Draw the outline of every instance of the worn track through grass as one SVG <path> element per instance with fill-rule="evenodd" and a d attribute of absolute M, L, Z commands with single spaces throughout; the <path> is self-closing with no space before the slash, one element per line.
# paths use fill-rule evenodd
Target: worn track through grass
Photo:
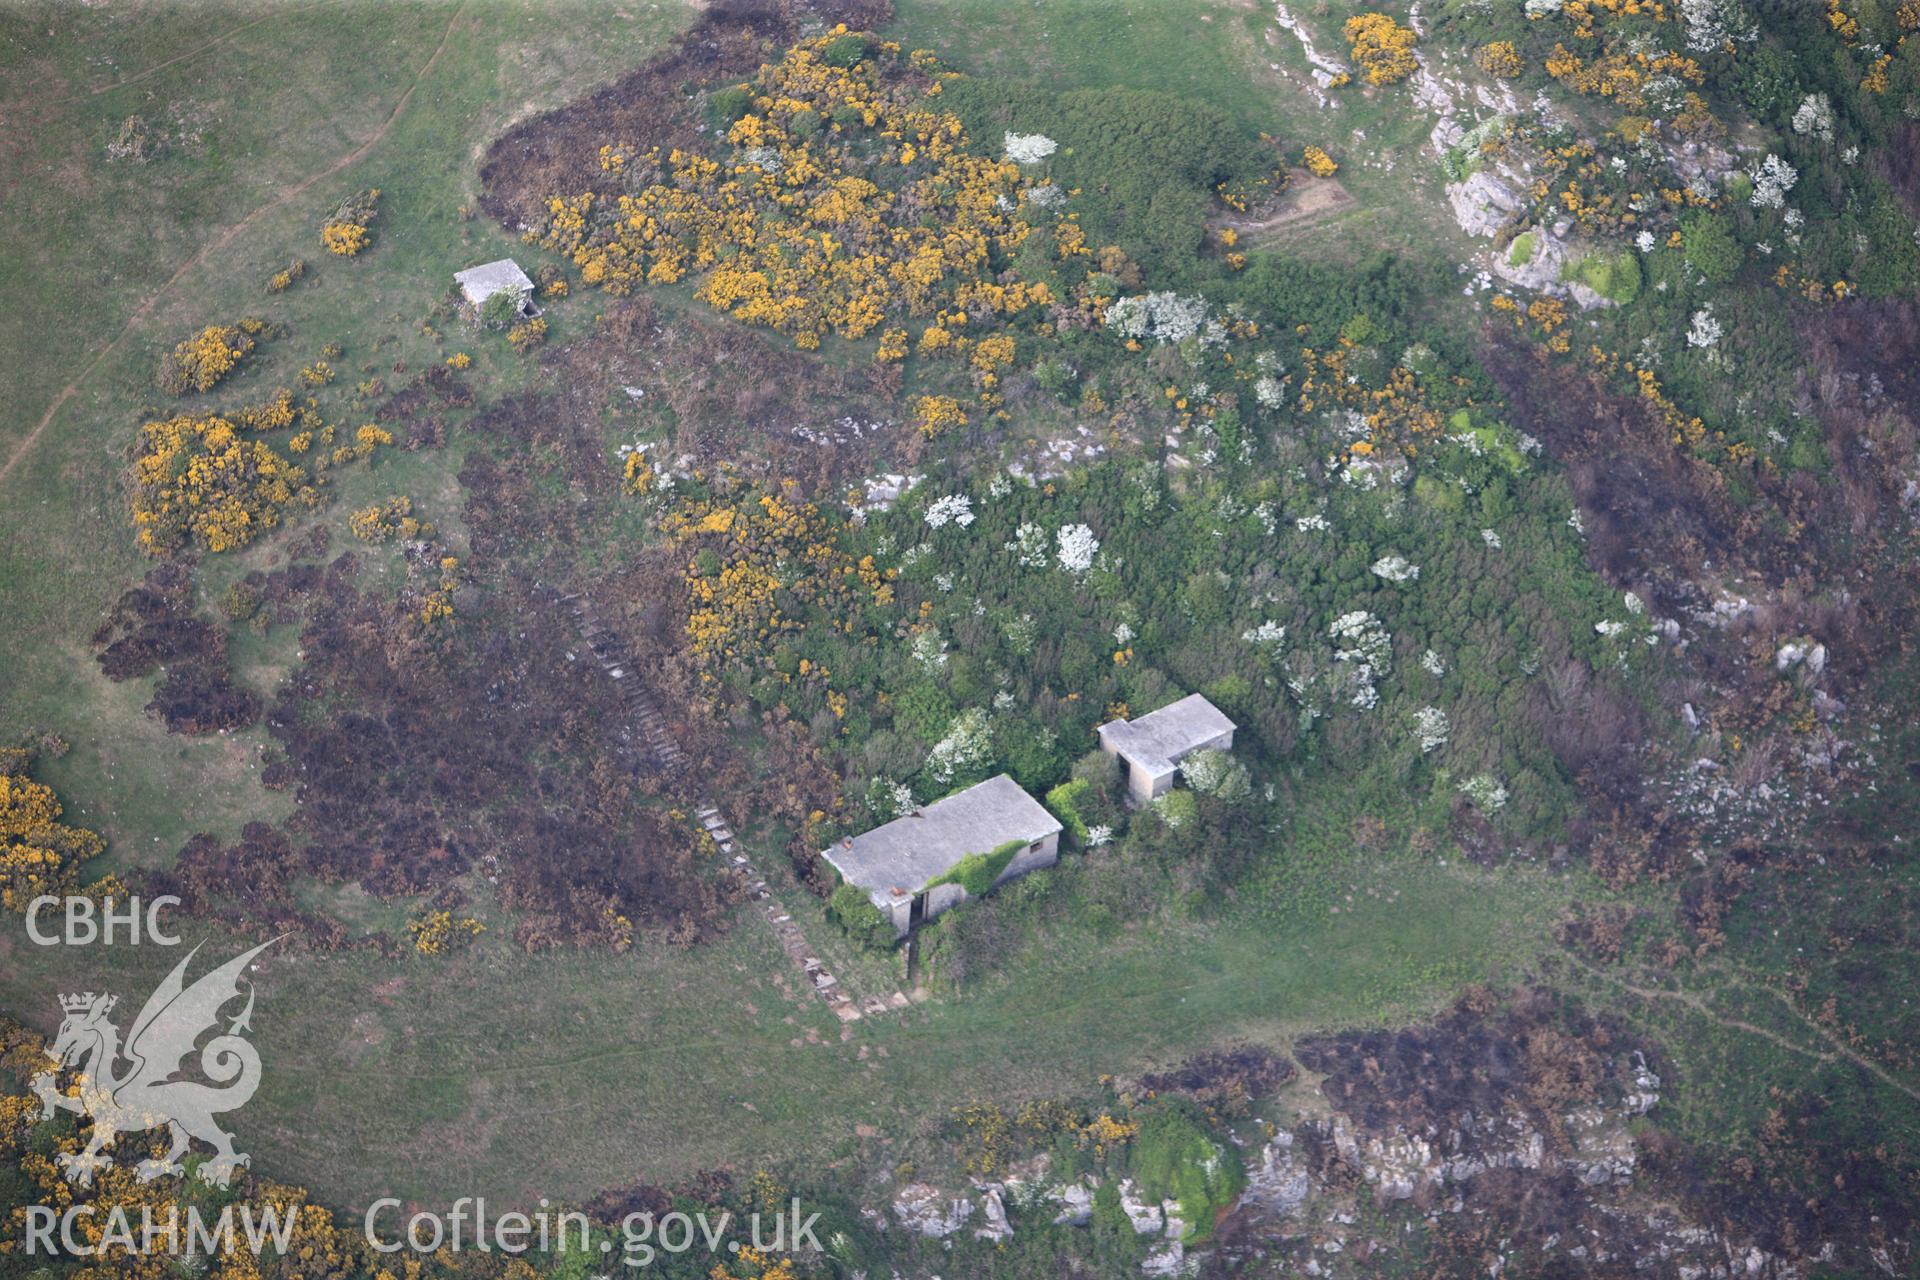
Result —
<path fill-rule="evenodd" d="M 1567 958 L 1590 975 L 1644 1000 L 1679 1003 L 1720 1026 L 1765 1039 L 1783 1049 L 1823 1062 L 1845 1059 L 1919 1103 L 1920 1090 L 1902 1081 L 1881 1065 L 1861 1055 L 1834 1037 L 1832 1033 L 1801 1013 L 1783 993 L 1762 988 L 1779 999 L 1786 1009 L 1832 1046 L 1826 1051 L 1810 1048 L 1772 1030 L 1719 1012 L 1703 997 L 1688 991 L 1657 987 L 1647 987 L 1609 973 L 1568 953 Z"/>
<path fill-rule="evenodd" d="M 210 256 L 230 244 L 257 219 L 299 197 L 308 189 L 365 158 L 385 137 L 407 107 L 416 90 L 440 58 L 465 10 L 464 4 L 456 9 L 439 43 L 399 97 L 389 115 L 366 140 L 325 167 L 288 186 L 202 246 L 167 281 L 140 301 L 117 334 L 93 356 L 83 369 L 53 397 L 42 417 L 0 466 L 0 483 L 4 481 L 33 448 L 59 411 L 100 364 L 118 348 L 156 306 L 180 281 Z"/>
<path fill-rule="evenodd" d="M 317 6 L 325 0 L 316 0 L 313 4 L 276 9 L 262 16 L 236 26 L 218 36 L 195 47 L 146 68 L 123 79 L 87 89 L 80 93 L 44 104 L 49 107 L 57 107 L 101 96 L 145 81 L 169 68 L 192 59 L 221 46 L 236 36 L 265 23 L 281 19 Z"/>

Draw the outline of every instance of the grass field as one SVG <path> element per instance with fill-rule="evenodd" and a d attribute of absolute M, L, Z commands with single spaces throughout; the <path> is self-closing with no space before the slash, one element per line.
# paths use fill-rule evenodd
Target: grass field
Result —
<path fill-rule="evenodd" d="M 1350 261 L 1380 250 L 1426 253 L 1466 251 L 1444 206 L 1441 176 L 1431 157 L 1420 154 L 1432 122 L 1424 112 L 1406 110 L 1406 89 L 1367 90 L 1356 84 L 1339 91 L 1333 107 L 1323 107 L 1312 90 L 1308 63 L 1297 38 L 1276 24 L 1273 6 L 1251 0 L 1198 0 L 1180 5 L 1147 0 L 896 0 L 897 28 L 905 45 L 933 47 L 956 69 L 1064 88 L 1124 86 L 1199 98 L 1232 115 L 1250 130 L 1274 135 L 1296 165 L 1303 145 L 1318 144 L 1343 165 L 1337 179 L 1355 201 L 1327 217 L 1306 219 L 1264 240 L 1301 252 Z M 1311 31 L 1319 53 L 1345 58 L 1340 29 L 1345 17 L 1373 6 L 1344 3 L 1290 6 Z"/>
<path fill-rule="evenodd" d="M 395 966 L 360 956 L 304 957 L 296 964 L 265 963 L 255 1023 L 267 1071 L 241 1130 L 261 1169 L 314 1188 L 327 1202 L 355 1206 L 386 1193 L 430 1203 L 482 1192 L 498 1199 L 582 1195 L 635 1179 L 666 1180 L 722 1165 L 746 1170 L 761 1161 L 834 1161 L 858 1150 L 855 1124 L 872 1125 L 892 1160 L 927 1155 L 931 1128 L 971 1098 L 1085 1095 L 1102 1073 L 1130 1074 L 1218 1043 L 1281 1043 L 1310 1030 L 1417 1018 L 1469 980 L 1513 978 L 1526 968 L 1569 888 L 1556 878 L 1454 869 L 1444 873 L 1358 877 L 1353 904 L 1298 924 L 1154 929 L 1107 944 L 1075 929 L 1034 942 L 987 998 L 939 999 L 904 1014 L 858 1022 L 847 1035 L 750 918 L 721 943 L 698 951 L 525 957 L 491 935 L 469 954 Z M 22 1011 L 56 989 L 142 989 L 179 958 L 165 949 L 70 951 L 37 958 L 31 976 L 21 971 L 22 945 L 11 937 L 0 945 L 0 1002 Z M 216 937 L 208 956 L 239 946 Z"/>
<path fill-rule="evenodd" d="M 514 117 L 561 103 L 642 60 L 687 21 L 686 7 L 657 0 L 626 6 L 505 2 L 390 5 L 343 1 L 269 6 L 169 5 L 140 11 L 29 3 L 0 12 L 0 111 L 11 123 L 0 146 L 0 212 L 11 232 L 0 258 L 0 292 L 17 303 L 0 310 L 0 373 L 11 391 L 0 415 L 0 588 L 11 629 L 0 673 L 0 736 L 61 734 L 75 749 L 42 772 L 64 794 L 71 819 L 106 831 L 120 865 L 167 856 L 194 830 L 230 834 L 247 818 L 280 816 L 276 801 L 253 784 L 262 732 L 192 740 L 171 737 L 143 713 L 148 681 L 113 687 L 99 679 L 86 641 L 111 601 L 146 570 L 132 540 L 119 475 L 142 414 L 165 407 L 151 380 L 160 351 L 202 324 L 259 313 L 291 330 L 209 400 L 232 405 L 286 383 L 331 340 L 343 344 L 342 380 L 378 360 L 383 373 L 398 359 L 421 369 L 454 349 L 417 331 L 453 271 L 516 245 L 502 229 L 458 215 L 472 197 L 475 154 Z M 378 243 L 355 260 L 326 259 L 317 225 L 345 193 L 371 185 L 384 192 Z M 109 159 L 105 149 L 133 114 L 179 133 L 171 152 L 147 163 Z M 476 389 L 484 401 L 520 372 L 499 341 L 474 348 Z M 313 266 L 307 279 L 283 295 L 266 295 L 265 279 L 296 255 Z M 222 565 L 214 577 L 267 563 L 275 552 L 269 545 Z M 371 475 L 343 474 L 343 499 L 383 484 L 378 465 Z M 429 475 L 394 475 L 429 503 L 444 486 Z M 426 464 L 450 475 L 459 455 L 448 449 Z"/>

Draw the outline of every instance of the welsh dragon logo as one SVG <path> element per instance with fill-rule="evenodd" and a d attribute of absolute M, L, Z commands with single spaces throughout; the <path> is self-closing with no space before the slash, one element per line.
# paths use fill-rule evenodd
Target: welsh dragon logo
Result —
<path fill-rule="evenodd" d="M 31 1082 L 47 1120 L 60 1108 L 92 1119 L 91 1139 L 84 1151 L 57 1157 L 67 1180 L 89 1186 L 96 1171 L 112 1163 L 103 1152 L 122 1134 L 167 1127 L 173 1144 L 164 1157 L 140 1162 L 135 1173 L 141 1182 L 184 1172 L 181 1160 L 193 1138 L 213 1146 L 216 1154 L 197 1169 L 201 1179 L 224 1188 L 235 1170 L 251 1161 L 233 1148 L 233 1138 L 213 1120 L 216 1113 L 235 1111 L 253 1097 L 261 1078 L 258 1051 L 240 1034 L 250 1029 L 254 990 L 247 984 L 245 1008 L 199 1050 L 199 1068 L 210 1083 L 176 1078 L 204 1032 L 217 1027 L 221 1009 L 242 994 L 240 974 L 273 940 L 244 953 L 186 986 L 183 977 L 198 948 L 181 961 L 152 993 L 130 1027 L 124 1046 L 110 1015 L 118 998 L 104 993 L 61 996 L 64 1019 L 50 1051 L 60 1070 L 75 1068 L 76 1097 L 58 1091 L 54 1072 L 43 1072 Z"/>

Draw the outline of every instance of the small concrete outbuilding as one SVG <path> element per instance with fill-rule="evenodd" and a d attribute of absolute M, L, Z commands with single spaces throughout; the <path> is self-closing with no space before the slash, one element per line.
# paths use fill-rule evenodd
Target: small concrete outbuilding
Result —
<path fill-rule="evenodd" d="M 538 309 L 532 306 L 534 283 L 513 259 L 502 259 L 455 273 L 454 278 L 462 293 L 464 300 L 477 311 L 495 294 L 509 291 L 518 296 L 517 310 L 522 316 L 538 314 Z"/>
<path fill-rule="evenodd" d="M 1204 696 L 1194 694 L 1133 720 L 1115 720 L 1098 727 L 1101 749 L 1118 757 L 1126 767 L 1129 803 L 1138 808 L 1169 791 L 1181 759 L 1201 749 L 1231 750 L 1236 725 Z"/>
<path fill-rule="evenodd" d="M 821 854 L 847 882 L 862 889 L 903 938 L 916 926 L 968 898 L 966 889 L 952 880 L 933 885 L 970 855 L 989 855 L 1016 841 L 1023 844 L 993 880 L 995 886 L 1057 861 L 1061 822 L 1005 773 L 965 789 L 861 835 L 839 841 Z"/>

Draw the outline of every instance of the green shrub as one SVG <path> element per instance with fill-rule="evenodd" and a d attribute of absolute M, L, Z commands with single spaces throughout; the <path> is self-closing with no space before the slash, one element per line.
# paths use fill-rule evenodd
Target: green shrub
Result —
<path fill-rule="evenodd" d="M 1685 260 L 1712 285 L 1722 284 L 1733 277 L 1744 260 L 1744 251 L 1735 236 L 1730 222 L 1725 216 L 1706 211 L 1693 211 L 1682 218 L 1680 227 Z"/>
<path fill-rule="evenodd" d="M 1140 1131 L 1132 1144 L 1130 1164 L 1143 1196 L 1149 1202 L 1170 1198 L 1178 1200 L 1180 1217 L 1186 1224 L 1184 1239 L 1190 1242 L 1202 1240 L 1211 1232 L 1216 1216 L 1242 1192 L 1246 1179 L 1240 1156 L 1231 1146 L 1214 1140 L 1203 1127 L 1189 1103 L 1166 1104 L 1140 1119 Z"/>
<path fill-rule="evenodd" d="M 1506 261 L 1515 266 L 1523 266 L 1532 260 L 1536 247 L 1535 232 L 1528 231 L 1514 238 L 1509 247 Z"/>
<path fill-rule="evenodd" d="M 706 107 L 710 123 L 716 127 L 725 128 L 745 115 L 751 106 L 752 94 L 746 85 L 735 85 L 712 91 L 708 96 Z"/>
<path fill-rule="evenodd" d="M 1045 796 L 1045 805 L 1060 821 L 1076 846 L 1084 846 L 1088 836 L 1088 827 L 1080 811 L 1080 804 L 1093 792 L 1093 786 L 1088 780 L 1076 778 L 1051 789 Z"/>
<path fill-rule="evenodd" d="M 489 295 L 479 309 L 480 322 L 487 328 L 495 330 L 506 329 L 518 319 L 523 297 L 518 291 L 503 289 Z"/>
<path fill-rule="evenodd" d="M 860 946 L 874 950 L 890 950 L 897 941 L 895 929 L 883 913 L 873 904 L 865 891 L 850 883 L 842 883 L 833 893 L 828 904 L 828 916 L 844 930 L 848 936 Z"/>
<path fill-rule="evenodd" d="M 1592 254 L 1563 271 L 1563 278 L 1579 281 L 1609 300 L 1621 305 L 1629 304 L 1637 298 L 1643 280 L 1637 255 L 1628 250 L 1612 255 Z"/>
<path fill-rule="evenodd" d="M 821 52 L 821 60 L 831 66 L 842 68 L 852 68 L 868 55 L 868 45 L 864 36 L 849 33 L 829 41 Z"/>
<path fill-rule="evenodd" d="M 959 885 L 971 897 L 981 897 L 988 893 L 1014 858 L 1027 847 L 1027 841 L 1016 839 L 1004 843 L 988 853 L 972 853 L 965 856 L 947 872 L 929 881 L 925 887 L 929 889 L 949 883 Z"/>

